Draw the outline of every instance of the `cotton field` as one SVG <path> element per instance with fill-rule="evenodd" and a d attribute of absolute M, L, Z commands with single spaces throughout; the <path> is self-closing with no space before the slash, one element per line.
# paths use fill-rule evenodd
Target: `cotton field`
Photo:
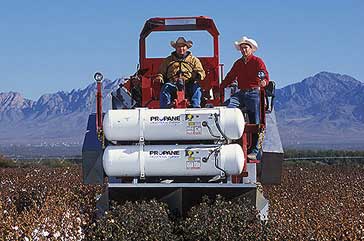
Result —
<path fill-rule="evenodd" d="M 0 168 L 0 240 L 364 240 L 364 167 L 350 165 L 286 164 L 283 169 L 282 184 L 277 186 L 264 186 L 264 192 L 270 203 L 269 221 L 265 224 L 256 218 L 256 212 L 246 200 L 227 201 L 220 198 L 216 200 L 205 200 L 199 205 L 192 208 L 188 216 L 184 219 L 175 218 L 170 214 L 166 205 L 155 200 L 123 203 L 121 204 L 113 203 L 110 210 L 101 218 L 97 219 L 95 213 L 96 199 L 102 192 L 102 187 L 82 185 L 81 168 L 76 165 L 60 168 L 41 167 L 15 168 Z"/>

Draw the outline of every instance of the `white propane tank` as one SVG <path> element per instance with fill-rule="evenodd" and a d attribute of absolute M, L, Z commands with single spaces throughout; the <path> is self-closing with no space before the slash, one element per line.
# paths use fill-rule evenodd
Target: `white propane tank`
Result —
<path fill-rule="evenodd" d="M 211 140 L 222 139 L 222 135 L 218 129 L 215 120 L 215 113 L 217 116 L 217 122 L 225 136 L 229 139 L 234 140 L 241 138 L 243 133 L 245 124 L 244 117 L 240 110 L 236 108 L 216 107 L 215 108 L 183 109 L 149 109 L 145 108 L 114 110 L 110 110 L 105 114 L 103 122 L 103 127 L 106 139 L 110 141 L 136 141 L 143 140 L 147 141 L 164 140 Z"/>
<path fill-rule="evenodd" d="M 237 175 L 242 172 L 244 164 L 244 154 L 240 145 L 236 144 L 230 144 L 219 147 L 218 145 L 138 145 L 108 146 L 105 150 L 103 156 L 103 165 L 106 175 L 120 177 L 127 176 L 131 177 L 148 176 L 213 176 L 221 174 L 221 171 L 215 167 L 215 154 L 214 150 L 218 150 L 217 161 L 218 166 L 225 171 L 227 175 Z"/>

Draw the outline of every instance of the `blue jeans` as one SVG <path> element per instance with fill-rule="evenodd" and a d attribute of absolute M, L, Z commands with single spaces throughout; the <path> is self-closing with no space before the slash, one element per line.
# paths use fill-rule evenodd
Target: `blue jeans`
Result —
<path fill-rule="evenodd" d="M 190 101 L 191 105 L 193 108 L 197 108 L 201 107 L 201 100 L 202 94 L 201 87 L 195 82 L 187 82 L 185 86 L 185 92 L 186 96 Z M 171 108 L 173 99 L 171 99 L 176 97 L 177 87 L 175 84 L 168 82 L 163 85 L 163 86 L 161 90 L 160 97 L 160 108 Z"/>
<path fill-rule="evenodd" d="M 260 122 L 260 92 L 258 89 L 254 90 L 246 90 L 248 91 L 241 90 L 233 95 L 230 99 L 225 102 L 228 108 L 240 108 L 242 111 L 244 107 L 246 108 L 249 119 L 249 123 L 254 124 L 259 124 Z M 259 149 L 258 144 L 258 135 L 256 132 L 254 135 L 253 133 L 252 147 L 253 147 L 252 151 L 257 153 Z"/>

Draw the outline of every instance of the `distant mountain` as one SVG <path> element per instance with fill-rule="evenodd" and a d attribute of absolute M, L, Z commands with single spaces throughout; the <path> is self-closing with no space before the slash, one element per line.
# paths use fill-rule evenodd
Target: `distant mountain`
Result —
<path fill-rule="evenodd" d="M 326 72 L 322 72 L 307 78 L 300 82 L 276 90 L 275 106 L 281 137 L 285 147 L 305 148 L 306 147 L 347 148 L 364 149 L 364 84 L 350 76 Z M 0 144 L 39 144 L 44 143 L 53 144 L 57 143 L 78 144 L 82 143 L 89 113 L 95 112 L 95 94 L 96 84 L 92 83 L 84 89 L 73 90 L 69 92 L 62 91 L 52 94 L 45 94 L 35 101 L 23 98 L 21 94 L 13 92 L 5 93 L 0 93 Z M 104 80 L 103 85 L 104 109 L 109 109 L 111 105 L 109 95 L 111 91 L 117 88 L 118 81 Z"/>
<path fill-rule="evenodd" d="M 64 143 L 77 143 L 81 144 L 86 127 L 88 114 L 95 111 L 95 105 L 96 83 L 92 83 L 84 89 L 74 90 L 68 93 L 62 91 L 52 94 L 46 94 L 42 96 L 36 101 L 29 100 L 24 98 L 18 93 L 11 92 L 9 93 L 0 93 L 0 134 L 0 144 L 7 144 L 11 143 L 15 144 Z M 110 105 L 109 93 L 118 86 L 118 81 L 103 80 L 104 107 L 109 109 Z"/>
<path fill-rule="evenodd" d="M 26 99 L 21 96 L 21 94 L 14 92 L 10 92 L 8 93 L 0 93 L 0 121 L 8 120 L 9 121 L 18 121 L 23 119 L 27 112 L 31 110 L 34 103 L 34 101 Z"/>
<path fill-rule="evenodd" d="M 361 82 L 347 75 L 343 75 L 326 72 L 320 72 L 314 76 L 307 78 L 300 82 L 285 87 L 276 91 L 276 111 L 282 139 L 285 146 L 301 146 L 314 147 L 315 145 L 335 148 L 339 146 L 358 148 L 364 149 L 364 84 Z"/>

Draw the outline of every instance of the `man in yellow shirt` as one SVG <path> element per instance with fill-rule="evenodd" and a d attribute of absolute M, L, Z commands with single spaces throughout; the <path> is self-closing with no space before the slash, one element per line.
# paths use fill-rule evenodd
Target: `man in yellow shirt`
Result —
<path fill-rule="evenodd" d="M 184 37 L 180 37 L 175 41 L 171 41 L 171 45 L 175 50 L 171 55 L 164 59 L 159 69 L 154 81 L 157 81 L 163 84 L 160 96 L 160 108 L 172 108 L 172 97 L 176 95 L 176 91 L 183 88 L 185 84 L 185 93 L 190 102 L 192 108 L 197 108 L 201 107 L 201 100 L 202 92 L 198 81 L 202 81 L 206 75 L 201 63 L 199 59 L 193 55 L 189 50 L 193 44 L 192 40 L 186 41 Z"/>

